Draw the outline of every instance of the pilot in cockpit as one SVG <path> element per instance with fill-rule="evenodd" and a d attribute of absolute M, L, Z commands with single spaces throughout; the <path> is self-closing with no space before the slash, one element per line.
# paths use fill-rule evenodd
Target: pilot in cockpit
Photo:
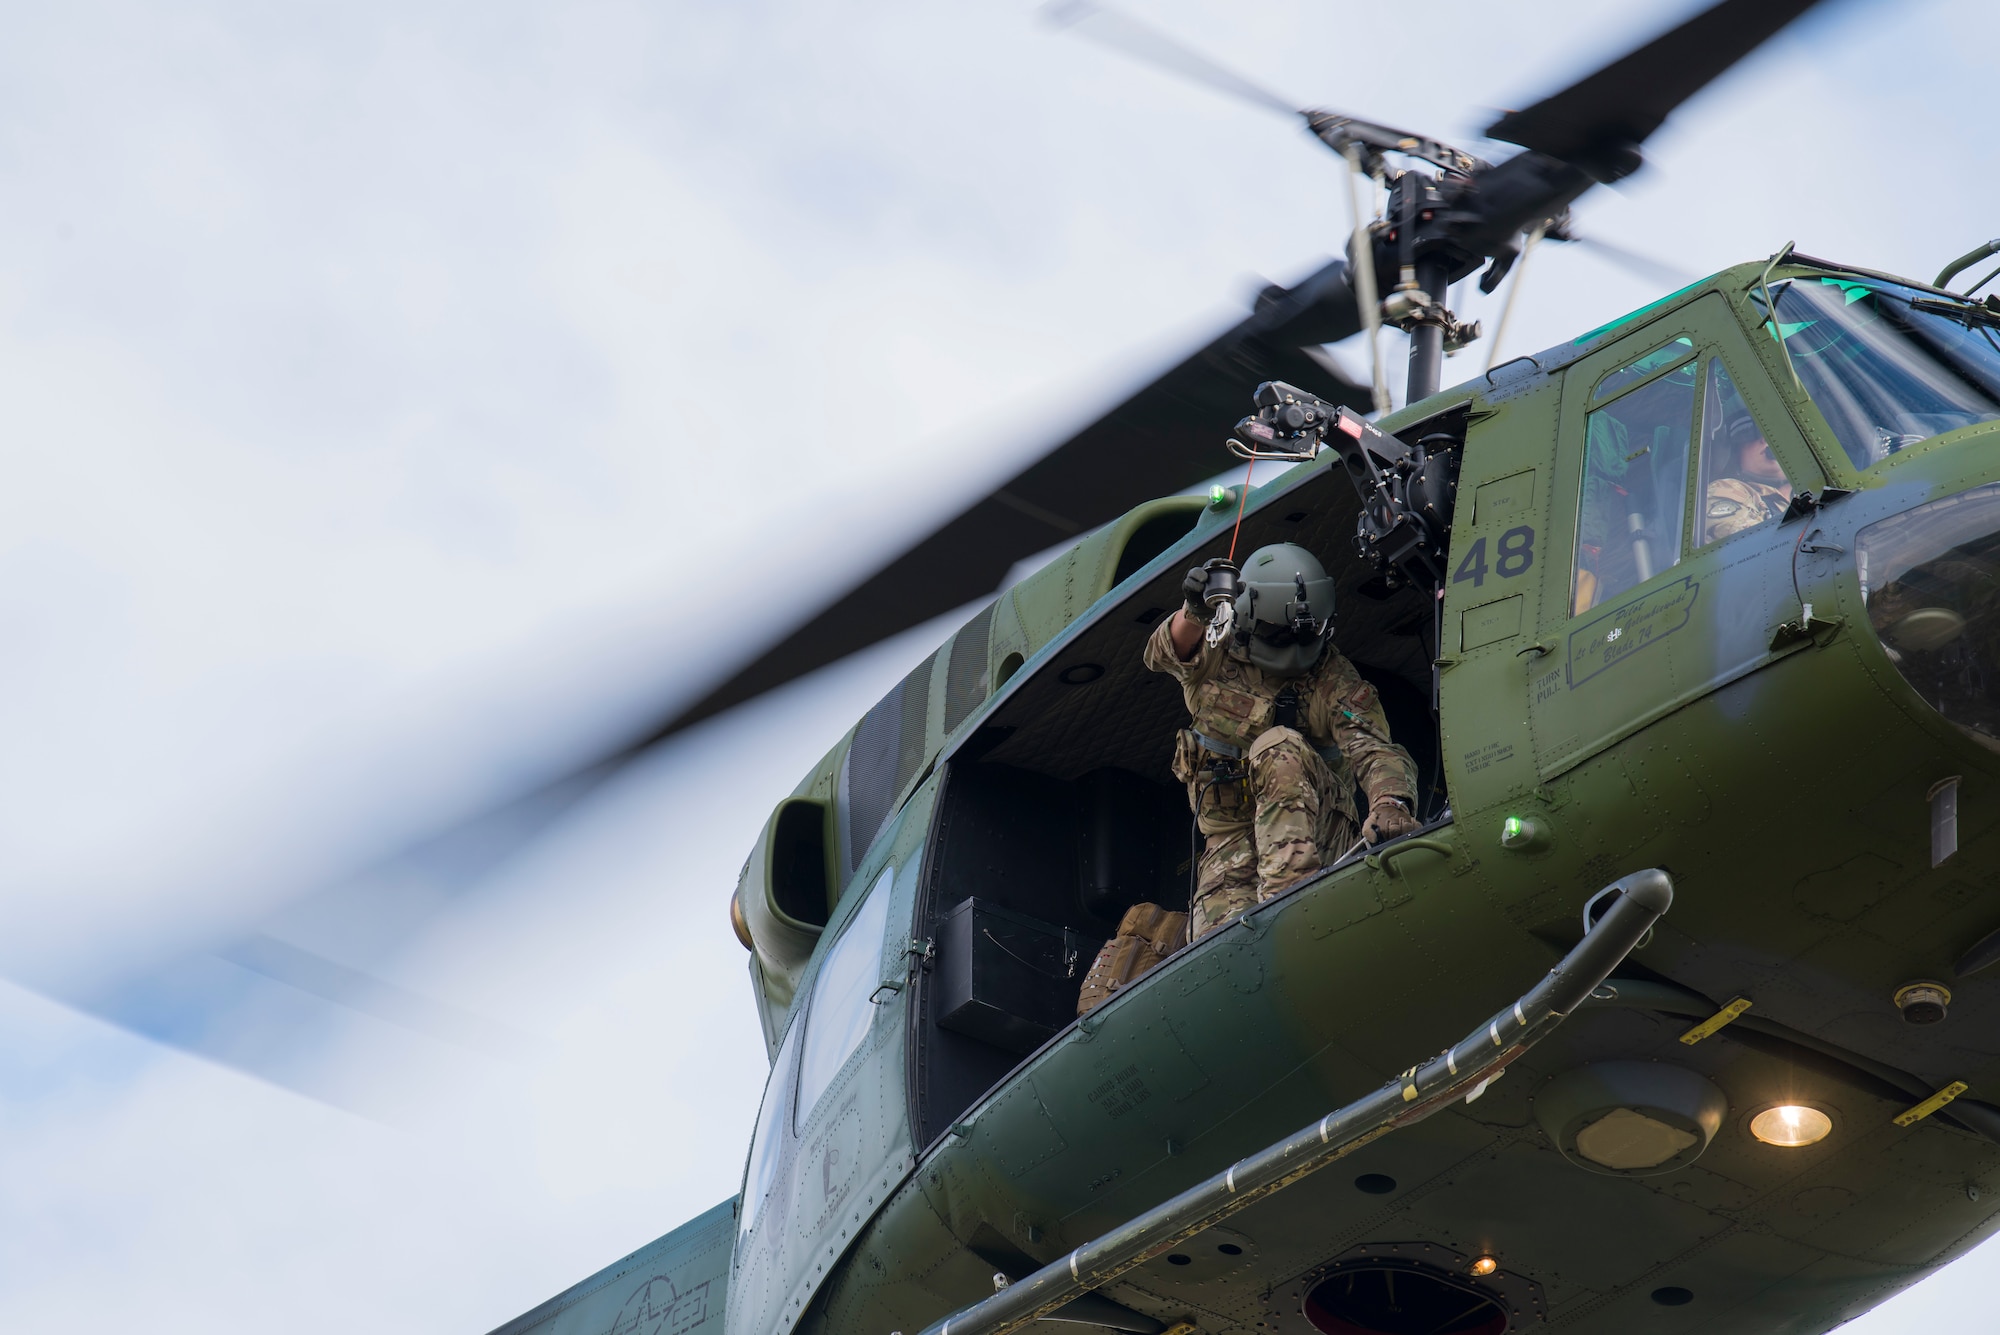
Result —
<path fill-rule="evenodd" d="M 1363 841 L 1374 844 L 1415 829 L 1416 769 L 1408 752 L 1393 741 L 1376 692 L 1333 645 L 1334 582 L 1311 552 L 1294 544 L 1274 544 L 1257 549 L 1243 567 L 1231 634 L 1211 636 L 1205 568 L 1191 569 L 1183 586 L 1184 607 L 1157 626 L 1144 648 L 1145 665 L 1179 680 L 1192 720 L 1177 736 L 1173 773 L 1186 785 L 1204 846 L 1199 858 L 1189 928 L 1198 938 L 1354 850 Z M 1359 817 L 1354 796 L 1357 785 L 1367 800 L 1366 817 Z"/>
<path fill-rule="evenodd" d="M 1706 485 L 1703 510 L 1704 542 L 1711 542 L 1781 518 L 1792 500 L 1792 487 L 1756 422 L 1745 413 L 1729 423 L 1727 460 L 1734 466 L 1724 475 L 1715 477 Z"/>

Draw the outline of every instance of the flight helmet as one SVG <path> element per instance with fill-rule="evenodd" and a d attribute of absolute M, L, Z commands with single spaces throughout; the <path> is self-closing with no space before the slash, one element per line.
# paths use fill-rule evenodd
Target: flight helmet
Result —
<path fill-rule="evenodd" d="M 1281 543 L 1260 547 L 1247 558 L 1241 572 L 1241 585 L 1234 607 L 1234 652 L 1267 673 L 1281 678 L 1298 676 L 1316 664 L 1333 632 L 1336 584 L 1313 554 L 1297 544 Z"/>

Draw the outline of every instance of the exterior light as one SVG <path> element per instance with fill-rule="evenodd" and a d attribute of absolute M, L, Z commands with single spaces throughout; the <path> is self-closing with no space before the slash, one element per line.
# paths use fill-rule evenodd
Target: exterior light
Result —
<path fill-rule="evenodd" d="M 1219 509 L 1223 508 L 1229 504 L 1233 498 L 1231 489 L 1220 484 L 1209 487 L 1207 502 L 1210 508 Z"/>
<path fill-rule="evenodd" d="M 1779 1147 L 1794 1148 L 1812 1145 L 1825 1138 L 1832 1129 L 1831 1119 L 1823 1112 L 1810 1106 L 1785 1104 L 1771 1108 L 1757 1114 L 1750 1122 L 1750 1130 L 1753 1136 L 1763 1143 Z"/>
<path fill-rule="evenodd" d="M 1537 819 L 1509 815 L 1503 822 L 1500 841 L 1503 847 L 1510 850 L 1525 852 L 1539 851 L 1547 847 L 1548 839 L 1545 824 Z"/>
<path fill-rule="evenodd" d="M 1497 1260 L 1489 1255 L 1483 1255 L 1474 1260 L 1469 1267 L 1469 1271 L 1472 1275 L 1483 1277 L 1493 1274 L 1498 1268 Z"/>
<path fill-rule="evenodd" d="M 1893 1001 L 1907 1023 L 1915 1025 L 1934 1024 L 1945 1018 L 1952 994 L 1943 984 L 1922 979 L 1903 986 L 1894 994 Z"/>

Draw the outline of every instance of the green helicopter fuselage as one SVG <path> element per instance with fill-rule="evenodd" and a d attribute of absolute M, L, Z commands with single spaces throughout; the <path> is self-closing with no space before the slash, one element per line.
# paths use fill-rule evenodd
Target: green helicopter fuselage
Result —
<path fill-rule="evenodd" d="M 2000 981 L 1954 974 L 2000 926 L 1993 797 L 2000 768 L 2000 422 L 1969 422 L 1863 456 L 1824 394 L 1834 319 L 1801 336 L 1786 304 L 1902 289 L 1873 275 L 1799 261 L 1733 268 L 1550 352 L 1508 363 L 1377 423 L 1402 441 L 1449 439 L 1458 470 L 1441 588 L 1389 580 L 1351 553 L 1362 494 L 1328 450 L 1239 499 L 1171 498 L 1140 507 L 1005 592 L 887 695 L 772 815 L 733 900 L 774 1065 L 736 1209 L 703 1217 L 706 1283 L 729 1335 L 914 1333 L 1413 1067 L 1529 986 L 1584 934 L 1586 900 L 1620 875 L 1655 866 L 1673 877 L 1675 906 L 1596 998 L 1474 1099 L 1374 1142 L 1126 1274 L 1059 1318 L 1119 1330 L 1482 1332 L 1551 1327 L 1609 1333 L 1695 1320 L 1708 1332 L 1826 1331 L 1963 1252 L 1994 1227 L 2000 1177 Z M 1186 798 L 1166 764 L 1185 710 L 1177 687 L 1138 661 L 1190 564 L 1282 539 L 1311 547 L 1339 581 L 1336 645 L 1369 677 L 1422 774 L 1422 830 L 1345 860 L 1172 956 L 1079 1022 L 1081 974 L 1131 903 L 1186 907 L 1192 854 Z M 1791 503 L 1731 532 L 1718 470 L 1755 433 L 1782 469 Z M 1805 1145 L 1771 1143 L 1770 1109 L 1825 1131 Z M 1934 1018 L 1912 983 L 1945 994 Z"/>

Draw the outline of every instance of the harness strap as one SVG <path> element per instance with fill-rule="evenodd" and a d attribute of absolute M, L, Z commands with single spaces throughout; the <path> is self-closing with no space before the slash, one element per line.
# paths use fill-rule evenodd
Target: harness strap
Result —
<path fill-rule="evenodd" d="M 1191 727 L 1188 732 L 1205 750 L 1229 760 L 1240 760 L 1247 754 L 1244 748 L 1234 746 L 1211 737 Z M 1340 771 L 1346 759 L 1338 745 L 1313 748 L 1336 774 Z"/>
<path fill-rule="evenodd" d="M 1274 726 L 1298 730 L 1300 702 L 1296 687 L 1288 684 L 1274 700 Z"/>
<path fill-rule="evenodd" d="M 1228 759 L 1235 760 L 1241 759 L 1245 754 L 1244 748 L 1231 745 L 1208 736 L 1196 729 L 1190 728 L 1189 733 L 1205 750 Z"/>

